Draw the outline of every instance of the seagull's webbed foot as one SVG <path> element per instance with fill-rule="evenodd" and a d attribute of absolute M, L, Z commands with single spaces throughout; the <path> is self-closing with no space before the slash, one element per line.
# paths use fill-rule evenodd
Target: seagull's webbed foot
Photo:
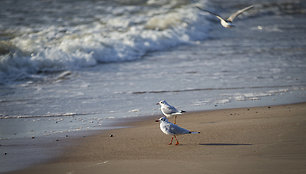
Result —
<path fill-rule="evenodd" d="M 171 142 L 167 145 L 172 145 L 173 140 L 173 136 L 171 140 Z"/>
<path fill-rule="evenodd" d="M 176 140 L 176 144 L 174 145 L 179 145 L 179 143 L 176 137 L 177 136 L 174 136 Z"/>

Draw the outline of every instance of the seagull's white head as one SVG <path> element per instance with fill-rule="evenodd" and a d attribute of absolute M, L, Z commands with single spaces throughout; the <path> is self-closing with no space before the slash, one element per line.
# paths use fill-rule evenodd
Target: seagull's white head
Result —
<path fill-rule="evenodd" d="M 166 117 L 162 117 L 155 121 L 156 122 L 162 122 L 163 121 L 168 122 L 168 119 Z"/>
<path fill-rule="evenodd" d="M 155 105 L 162 105 L 160 106 L 164 105 L 168 105 L 168 103 L 164 100 L 163 100 L 159 102 Z"/>

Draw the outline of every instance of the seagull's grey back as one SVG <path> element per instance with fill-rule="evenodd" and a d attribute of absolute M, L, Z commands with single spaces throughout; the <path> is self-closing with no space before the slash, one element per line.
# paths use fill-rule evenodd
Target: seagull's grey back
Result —
<path fill-rule="evenodd" d="M 168 105 L 163 105 L 165 106 L 161 107 L 162 112 L 165 114 L 170 115 L 174 113 L 177 113 L 179 111 L 177 109 L 170 105 L 166 106 Z"/>
<path fill-rule="evenodd" d="M 192 133 L 188 130 L 180 127 L 172 123 L 163 121 L 162 123 L 161 121 L 160 127 L 162 131 L 166 134 L 178 135 L 183 134 L 188 134 Z"/>

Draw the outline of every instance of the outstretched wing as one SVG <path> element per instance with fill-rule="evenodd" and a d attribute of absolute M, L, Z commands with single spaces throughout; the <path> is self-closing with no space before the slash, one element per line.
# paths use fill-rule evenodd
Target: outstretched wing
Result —
<path fill-rule="evenodd" d="M 225 21 L 225 19 L 224 19 L 219 15 L 213 12 L 209 11 L 205 9 L 199 8 L 201 7 L 196 6 L 199 10 L 207 12 L 215 16 L 219 19 Z"/>
<path fill-rule="evenodd" d="M 227 20 L 228 21 L 233 22 L 236 17 L 245 11 L 246 11 L 254 7 L 252 4 L 251 6 L 249 6 L 243 9 L 239 10 L 231 15 Z"/>

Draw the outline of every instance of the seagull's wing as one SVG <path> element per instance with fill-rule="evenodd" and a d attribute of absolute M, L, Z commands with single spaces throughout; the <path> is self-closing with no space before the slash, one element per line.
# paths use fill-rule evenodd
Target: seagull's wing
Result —
<path fill-rule="evenodd" d="M 225 21 L 225 19 L 224 19 L 219 15 L 210 11 L 209 11 L 205 9 L 199 8 L 201 7 L 196 6 L 199 10 L 207 12 L 215 16 L 219 19 Z"/>
<path fill-rule="evenodd" d="M 169 123 L 169 127 L 168 131 L 172 134 L 176 135 L 185 134 L 189 134 L 192 132 L 188 130 L 180 127 L 179 126 L 169 122 L 168 125 Z"/>
<path fill-rule="evenodd" d="M 179 112 L 176 108 L 170 105 L 168 105 L 161 108 L 161 109 L 163 113 L 168 114 L 173 114 Z"/>
<path fill-rule="evenodd" d="M 239 10 L 231 15 L 227 20 L 228 21 L 233 22 L 236 17 L 245 11 L 246 11 L 254 7 L 252 4 L 251 6 L 249 6 L 243 9 Z"/>

